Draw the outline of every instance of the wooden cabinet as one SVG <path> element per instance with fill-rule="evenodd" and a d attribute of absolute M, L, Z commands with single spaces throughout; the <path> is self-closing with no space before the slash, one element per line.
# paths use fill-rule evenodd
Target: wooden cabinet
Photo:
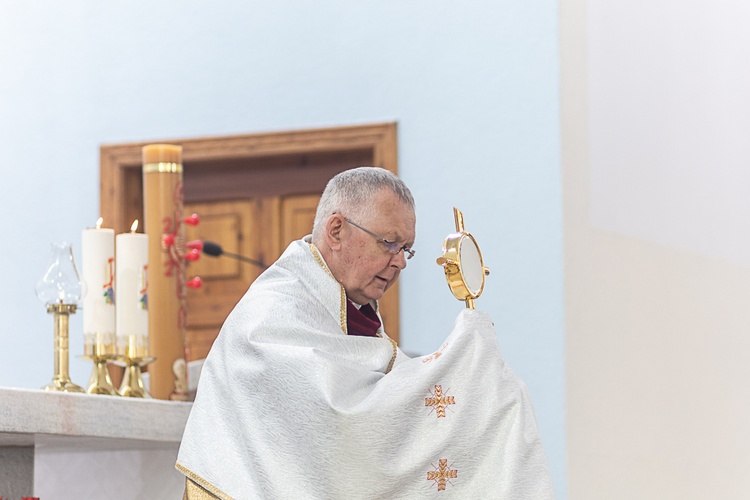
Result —
<path fill-rule="evenodd" d="M 341 171 L 363 165 L 376 165 L 397 173 L 396 123 L 380 124 L 206 138 L 165 140 L 101 146 L 101 212 L 107 225 L 118 233 L 126 231 L 135 218 L 143 219 L 141 147 L 156 142 L 182 145 L 183 149 L 185 213 L 195 212 L 201 216 L 201 225 L 186 228 L 186 241 L 197 239 L 216 242 L 225 250 L 270 264 L 276 260 L 290 242 L 311 232 L 317 200 L 329 179 Z M 199 261 L 188 264 L 187 277 L 200 276 L 204 283 L 202 290 L 188 290 L 187 325 L 187 346 L 190 360 L 203 358 L 208 352 L 225 318 L 262 269 L 224 256 L 218 258 L 202 255 Z M 386 330 L 393 339 L 399 339 L 398 287 L 396 283 L 379 302 Z"/>

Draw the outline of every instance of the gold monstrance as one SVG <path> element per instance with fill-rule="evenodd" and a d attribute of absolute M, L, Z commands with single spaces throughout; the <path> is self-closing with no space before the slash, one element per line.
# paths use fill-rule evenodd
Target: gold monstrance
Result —
<path fill-rule="evenodd" d="M 482 294 L 485 282 L 485 276 L 490 274 L 490 270 L 484 266 L 482 254 L 474 237 L 465 230 L 462 212 L 454 207 L 454 213 L 456 232 L 447 236 L 442 249 L 443 255 L 436 260 L 437 264 L 443 267 L 448 285 L 454 296 L 459 300 L 465 301 L 467 308 L 474 309 L 474 301 Z"/>

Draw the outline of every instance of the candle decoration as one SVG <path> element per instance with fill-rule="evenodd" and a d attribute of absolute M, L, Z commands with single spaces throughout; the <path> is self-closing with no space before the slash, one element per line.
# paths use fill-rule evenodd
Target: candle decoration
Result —
<path fill-rule="evenodd" d="M 203 283 L 201 277 L 197 276 L 187 281 L 186 286 L 192 289 L 198 289 L 202 288 Z"/>
<path fill-rule="evenodd" d="M 84 354 L 83 358 L 93 361 L 92 372 L 86 392 L 92 394 L 117 395 L 107 369 L 107 363 L 116 358 L 115 313 L 116 302 L 115 289 L 115 263 L 114 230 L 101 227 L 104 220 L 100 217 L 94 228 L 85 229 L 82 234 L 83 277 L 87 291 L 83 300 Z"/>

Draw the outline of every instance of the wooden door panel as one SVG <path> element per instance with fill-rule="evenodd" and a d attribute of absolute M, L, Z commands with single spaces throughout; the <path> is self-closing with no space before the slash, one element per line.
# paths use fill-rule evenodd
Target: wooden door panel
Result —
<path fill-rule="evenodd" d="M 212 326 L 208 327 L 192 327 L 187 329 L 187 340 L 189 347 L 189 360 L 205 359 L 215 340 L 219 330 Z"/>
<path fill-rule="evenodd" d="M 320 195 L 301 195 L 299 196 L 288 196 L 283 198 L 281 207 L 282 245 L 285 248 L 289 243 L 305 236 L 311 234 L 316 210 Z"/>
<path fill-rule="evenodd" d="M 237 260 L 225 255 L 217 257 L 202 254 L 199 260 L 188 264 L 187 279 L 198 276 L 203 280 L 203 286 L 199 289 L 188 289 L 187 298 L 189 312 L 187 322 L 188 345 L 191 359 L 201 359 L 195 356 L 205 357 L 206 349 L 206 342 L 213 342 L 227 316 L 255 278 L 262 272 L 261 268 Z M 186 213 L 197 213 L 201 220 L 199 226 L 186 226 L 186 241 L 199 240 L 217 243 L 227 252 L 252 258 L 257 258 L 260 246 L 259 240 L 260 230 L 258 226 L 257 205 L 254 200 L 228 202 L 224 201 L 185 204 Z"/>
<path fill-rule="evenodd" d="M 242 240 L 243 236 L 239 230 L 242 223 L 242 214 L 232 210 L 232 207 L 227 207 L 226 213 L 206 214 L 208 204 L 197 205 L 188 205 L 196 213 L 202 213 L 201 224 L 197 227 L 186 226 L 187 241 L 195 240 L 208 241 L 220 244 L 225 251 L 237 254 L 242 254 Z M 205 281 L 224 279 L 237 279 L 242 277 L 241 262 L 235 259 L 227 258 L 217 258 L 203 254 L 198 261 L 189 263 L 189 271 L 193 274 L 199 276 Z"/>
<path fill-rule="evenodd" d="M 281 236 L 281 196 L 269 196 L 256 199 L 256 210 L 258 225 L 262 230 L 262 234 L 257 235 L 259 242 L 259 247 L 258 260 L 268 265 L 276 261 L 284 251 L 287 245 L 284 245 Z"/>

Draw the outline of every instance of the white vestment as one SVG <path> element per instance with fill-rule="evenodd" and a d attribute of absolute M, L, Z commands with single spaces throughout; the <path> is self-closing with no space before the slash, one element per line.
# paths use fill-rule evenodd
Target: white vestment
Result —
<path fill-rule="evenodd" d="M 491 319 L 486 313 L 465 309 L 459 314 L 454 329 L 440 349 L 429 356 L 409 359 L 386 337 L 346 336 L 346 297 L 342 286 L 334 279 L 316 249 L 304 240 L 293 242 L 278 261 L 255 281 L 226 321 L 202 369 L 196 399 L 181 443 L 177 466 L 196 487 L 219 498 L 290 499 L 390 499 L 437 498 L 478 499 L 545 499 L 554 497 L 544 453 L 526 388 L 501 359 Z"/>

